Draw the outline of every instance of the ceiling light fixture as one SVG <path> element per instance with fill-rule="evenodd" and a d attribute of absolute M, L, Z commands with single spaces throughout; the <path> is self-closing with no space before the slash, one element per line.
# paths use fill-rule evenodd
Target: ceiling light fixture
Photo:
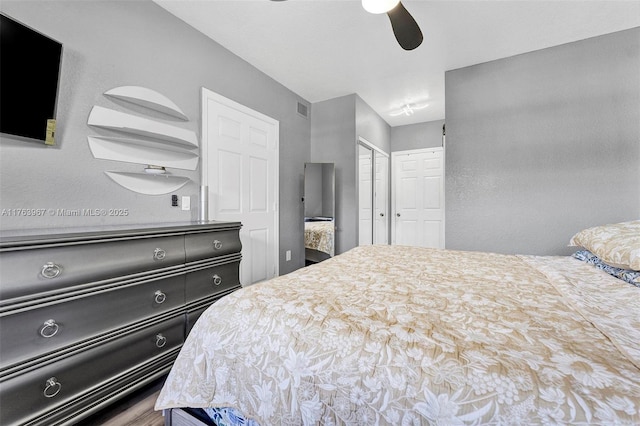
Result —
<path fill-rule="evenodd" d="M 430 104 L 427 103 L 423 103 L 425 104 L 405 104 L 401 109 L 390 112 L 389 115 L 394 116 L 398 116 L 404 114 L 407 116 L 409 116 L 413 115 L 416 110 L 419 110 L 425 108 Z"/>
<path fill-rule="evenodd" d="M 362 5 L 364 9 L 368 12 L 373 14 L 377 14 L 386 13 L 396 7 L 400 0 L 362 0 Z"/>

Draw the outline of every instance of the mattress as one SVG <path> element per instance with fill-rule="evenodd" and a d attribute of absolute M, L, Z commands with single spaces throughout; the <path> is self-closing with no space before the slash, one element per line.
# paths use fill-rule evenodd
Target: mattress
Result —
<path fill-rule="evenodd" d="M 263 425 L 307 424 L 640 424 L 640 289 L 571 257 L 537 257 L 392 246 L 359 247 L 321 263 L 266 282 L 246 287 L 216 302 L 197 320 L 158 398 L 156 407 L 232 408 L 242 421 L 251 420 Z"/>

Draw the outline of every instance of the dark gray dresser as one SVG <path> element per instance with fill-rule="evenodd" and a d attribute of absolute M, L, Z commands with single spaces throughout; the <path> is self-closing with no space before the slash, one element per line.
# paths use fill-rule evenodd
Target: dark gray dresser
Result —
<path fill-rule="evenodd" d="M 82 230 L 64 234 L 2 235 L 0 239 L 0 425 L 48 425 L 71 424 L 168 372 L 193 324 L 206 307 L 222 296 L 239 289 L 240 223 L 206 222 Z"/>

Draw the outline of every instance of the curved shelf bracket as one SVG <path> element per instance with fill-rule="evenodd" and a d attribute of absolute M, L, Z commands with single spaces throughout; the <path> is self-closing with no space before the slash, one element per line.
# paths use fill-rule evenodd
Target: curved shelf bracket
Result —
<path fill-rule="evenodd" d="M 175 126 L 126 113 L 98 106 L 94 106 L 91 111 L 88 120 L 88 125 L 113 130 L 129 134 L 156 139 L 160 143 L 172 144 L 184 147 L 190 149 L 198 148 L 198 141 L 195 132 Z"/>
<path fill-rule="evenodd" d="M 176 191 L 191 180 L 187 177 L 163 175 L 151 175 L 143 173 L 120 172 L 114 171 L 105 171 L 105 174 L 117 183 L 125 188 L 138 193 L 149 195 L 161 195 Z"/>
<path fill-rule="evenodd" d="M 136 86 L 120 86 L 103 93 L 108 96 L 166 114 L 173 117 L 178 118 L 184 121 L 189 121 L 188 118 L 178 106 L 165 96 L 153 90 L 144 87 Z"/>
<path fill-rule="evenodd" d="M 199 157 L 196 152 L 175 149 L 171 146 L 167 145 L 163 146 L 151 145 L 146 141 L 134 139 L 94 136 L 87 137 L 91 152 L 95 158 L 131 163 L 147 165 L 152 164 L 160 166 L 189 170 L 196 170 L 198 165 Z"/>

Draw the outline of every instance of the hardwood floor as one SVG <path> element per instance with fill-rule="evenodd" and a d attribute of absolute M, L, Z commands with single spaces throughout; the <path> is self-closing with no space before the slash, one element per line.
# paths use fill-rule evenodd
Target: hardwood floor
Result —
<path fill-rule="evenodd" d="M 154 411 L 153 407 L 161 387 L 164 382 L 164 378 L 156 381 L 145 387 L 136 391 L 101 411 L 77 423 L 77 426 L 95 426 L 99 425 L 108 426 L 164 426 L 164 418 L 161 411 Z"/>

